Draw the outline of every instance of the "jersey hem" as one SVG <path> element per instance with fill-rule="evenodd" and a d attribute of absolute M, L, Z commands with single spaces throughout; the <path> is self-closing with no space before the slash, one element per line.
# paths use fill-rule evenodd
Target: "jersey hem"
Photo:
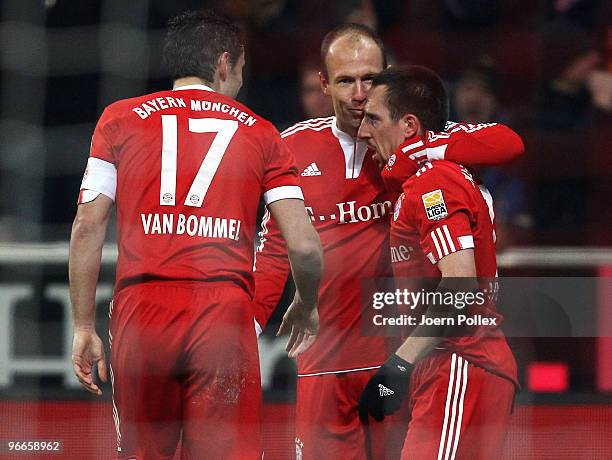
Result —
<path fill-rule="evenodd" d="M 373 366 L 364 367 L 360 368 L 346 369 L 331 371 L 326 371 L 310 373 L 298 373 L 297 376 L 300 377 L 308 377 L 321 375 L 336 374 L 365 371 L 377 369 L 381 367 L 381 365 L 377 365 Z"/>

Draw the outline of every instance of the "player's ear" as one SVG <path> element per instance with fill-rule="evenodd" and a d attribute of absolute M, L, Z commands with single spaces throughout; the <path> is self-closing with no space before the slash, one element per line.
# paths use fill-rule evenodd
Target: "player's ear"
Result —
<path fill-rule="evenodd" d="M 231 69 L 230 55 L 229 52 L 224 52 L 219 56 L 217 64 L 217 68 L 219 75 L 221 81 L 225 81 L 227 79 Z"/>
<path fill-rule="evenodd" d="M 328 87 L 328 82 L 323 72 L 319 72 L 319 81 L 321 89 L 322 90 L 324 94 L 328 95 L 327 89 Z"/>
<path fill-rule="evenodd" d="M 409 138 L 414 136 L 420 133 L 420 123 L 419 118 L 412 114 L 405 114 L 400 121 L 403 126 L 404 134 L 405 138 Z"/>

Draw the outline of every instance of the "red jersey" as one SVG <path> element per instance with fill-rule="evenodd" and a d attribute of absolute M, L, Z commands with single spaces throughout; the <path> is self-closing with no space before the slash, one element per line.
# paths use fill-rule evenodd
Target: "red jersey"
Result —
<path fill-rule="evenodd" d="M 385 191 L 378 167 L 365 141 L 357 140 L 337 128 L 334 116 L 300 123 L 284 131 L 281 135 L 285 143 L 295 154 L 305 198 L 305 204 L 313 225 L 320 236 L 324 259 L 324 271 L 320 286 L 319 303 L 320 327 L 317 339 L 308 351 L 298 357 L 298 373 L 305 374 L 371 368 L 384 362 L 388 353 L 385 337 L 364 336 L 360 323 L 362 307 L 361 279 L 369 277 L 392 276 L 391 268 L 388 262 L 388 236 L 389 220 L 395 195 Z M 263 326 L 272 310 L 276 307 L 289 271 L 284 243 L 276 225 L 267 213 L 264 218 L 262 239 L 256 255 L 256 292 L 255 296 L 256 318 Z"/>
<path fill-rule="evenodd" d="M 281 141 L 278 131 L 269 123 L 238 102 L 203 85 L 191 85 L 117 102 L 107 107 L 97 124 L 92 141 L 90 156 L 81 188 L 79 203 L 91 201 L 101 192 L 117 202 L 118 258 L 116 273 L 116 292 L 127 285 L 145 280 L 233 281 L 253 295 L 253 247 L 258 203 L 262 195 L 267 203 L 286 198 L 302 198 L 294 157 Z"/>
<path fill-rule="evenodd" d="M 290 127 L 281 134 L 285 143 L 294 153 L 302 178 L 302 188 L 310 218 L 320 237 L 324 256 L 324 269 L 319 298 L 320 330 L 317 339 L 308 351 L 300 355 L 298 362 L 299 375 L 373 368 L 382 364 L 390 352 L 386 338 L 363 332 L 361 318 L 365 312 L 371 313 L 371 306 L 361 299 L 371 299 L 376 285 L 362 281 L 392 276 L 389 246 L 389 221 L 392 205 L 400 190 L 388 192 L 365 141 L 355 139 L 337 128 L 335 117 L 308 120 Z M 421 159 L 448 158 L 455 161 L 465 158 L 471 163 L 494 164 L 515 158 L 523 152 L 522 140 L 513 131 L 502 125 L 464 125 L 449 123 L 447 133 L 427 133 L 417 153 L 411 156 L 412 168 L 406 177 L 413 173 Z M 290 269 L 283 240 L 270 214 L 266 213 L 262 225 L 263 229 L 256 257 L 255 277 L 256 289 L 254 301 L 256 321 L 263 327 L 279 301 Z"/>
<path fill-rule="evenodd" d="M 463 166 L 447 161 L 441 160 L 426 163 L 403 184 L 403 192 L 397 200 L 391 225 L 391 260 L 396 281 L 401 285 L 402 279 L 418 277 L 441 277 L 436 265 L 443 257 L 463 249 L 473 248 L 477 276 L 494 282 L 494 286 L 485 286 L 489 289 L 495 289 L 497 273 L 495 249 L 495 227 L 493 205 L 490 193 L 477 184 L 471 175 Z M 497 326 L 476 326 L 469 329 L 469 334 L 443 339 L 439 346 L 463 357 L 470 362 L 517 383 L 516 364 L 500 327 L 503 318 L 497 313 L 493 302 L 485 302 L 482 306 L 472 305 L 472 314 L 480 313 L 489 318 L 497 318 Z"/>

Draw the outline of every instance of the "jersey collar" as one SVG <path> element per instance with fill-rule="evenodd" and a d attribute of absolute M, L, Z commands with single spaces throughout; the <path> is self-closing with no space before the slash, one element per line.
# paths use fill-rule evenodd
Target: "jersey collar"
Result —
<path fill-rule="evenodd" d="M 332 118 L 332 133 L 333 133 L 335 137 L 342 141 L 353 142 L 364 142 L 362 141 L 361 141 L 357 138 L 355 138 L 347 133 L 340 130 L 337 125 L 337 119 L 334 115 Z"/>
<path fill-rule="evenodd" d="M 212 92 L 216 92 L 213 89 L 203 84 L 190 84 L 192 85 L 187 85 L 176 87 L 173 88 L 173 91 L 180 90 L 194 90 L 192 89 L 204 90 Z"/>
<path fill-rule="evenodd" d="M 334 115 L 331 127 L 333 135 L 338 139 L 344 154 L 346 167 L 345 174 L 345 179 L 356 179 L 360 174 L 368 147 L 367 141 L 356 138 L 340 130 L 337 125 L 336 117 Z"/>
<path fill-rule="evenodd" d="M 398 147 L 396 151 L 389 159 L 381 171 L 381 175 L 386 189 L 390 192 L 401 192 L 403 183 L 417 171 L 419 164 L 419 157 L 410 154 L 409 148 L 418 144 L 424 145 L 421 137 L 417 135 L 406 140 Z"/>

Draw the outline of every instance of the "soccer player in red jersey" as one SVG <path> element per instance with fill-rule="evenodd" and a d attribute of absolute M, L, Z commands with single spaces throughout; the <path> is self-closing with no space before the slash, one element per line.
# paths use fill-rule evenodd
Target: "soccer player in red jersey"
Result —
<path fill-rule="evenodd" d="M 95 293 L 106 226 L 113 202 L 117 208 L 118 258 L 110 325 L 111 358 L 110 377 L 113 388 L 113 414 L 117 432 L 118 457 L 136 459 L 171 459 L 181 438 L 183 458 L 212 459 L 262 459 L 260 432 L 261 389 L 258 354 L 252 306 L 254 241 L 258 203 L 262 195 L 284 236 L 297 286 L 296 298 L 286 314 L 281 329 L 291 331 L 288 348 L 299 347 L 306 333 L 314 334 L 318 326 L 317 295 L 322 259 L 320 243 L 306 212 L 294 159 L 273 125 L 233 99 L 241 86 L 244 52 L 237 26 L 210 12 L 187 12 L 171 20 L 163 55 L 174 80 L 174 89 L 116 102 L 105 109 L 95 129 L 70 244 L 70 279 L 74 329 L 73 358 L 75 373 L 84 387 L 93 393 L 102 394 L 91 375 L 95 365 L 102 380 L 107 380 L 106 358 L 94 325 Z"/>
<path fill-rule="evenodd" d="M 388 68 L 374 78 L 359 133 L 388 162 L 382 173 L 389 188 L 402 192 L 395 205 L 391 226 L 391 261 L 396 279 L 400 284 L 416 276 L 439 278 L 438 291 L 459 294 L 457 283 L 460 278 L 462 288 L 478 288 L 478 280 L 494 284 L 497 274 L 495 250 L 495 222 L 491 196 L 463 166 L 444 160 L 424 162 L 415 173 L 410 156 L 424 156 L 426 147 L 437 139 L 427 131 L 439 131 L 445 126 L 448 114 L 448 101 L 442 82 L 435 73 L 423 67 L 411 66 L 404 68 Z M 407 398 L 411 417 L 401 459 L 491 459 L 500 457 L 517 384 L 516 363 L 500 328 L 501 316 L 495 310 L 494 302 L 486 297 L 467 307 L 460 305 L 449 309 L 472 319 L 487 318 L 466 329 L 442 325 L 428 327 L 419 321 L 402 344 L 368 382 L 360 399 L 360 414 L 366 422 L 369 414 L 379 421 L 398 410 Z M 461 320 L 457 314 L 447 314 L 451 321 L 445 325 L 457 326 Z M 477 130 L 479 125 L 454 125 L 454 129 Z M 429 317 L 435 317 L 431 307 L 424 313 Z"/>
<path fill-rule="evenodd" d="M 324 39 L 321 49 L 322 68 L 321 83 L 323 91 L 332 99 L 335 116 L 304 121 L 293 126 L 281 133 L 284 142 L 294 153 L 302 178 L 302 188 L 310 217 L 321 238 L 325 265 L 319 301 L 320 329 L 317 338 L 309 349 L 299 355 L 296 415 L 296 452 L 305 459 L 380 458 L 392 457 L 393 447 L 387 437 L 389 423 L 364 426 L 358 418 L 358 399 L 367 382 L 389 355 L 388 340 L 361 329 L 361 318 L 372 307 L 361 300 L 371 297 L 372 292 L 362 292 L 362 279 L 392 277 L 389 248 L 389 221 L 398 191 L 386 191 L 373 150 L 357 134 L 372 79 L 386 66 L 382 41 L 370 30 L 362 25 L 348 24 L 332 30 Z M 441 134 L 424 150 L 410 160 L 415 171 L 419 160 L 426 158 L 443 158 L 467 164 L 494 164 L 509 161 L 523 153 L 523 146 L 519 136 L 503 125 L 480 125 L 477 130 L 451 130 Z M 264 217 L 262 234 L 256 257 L 255 317 L 263 328 L 281 296 L 289 271 L 285 247 L 275 222 L 268 213 Z"/>

